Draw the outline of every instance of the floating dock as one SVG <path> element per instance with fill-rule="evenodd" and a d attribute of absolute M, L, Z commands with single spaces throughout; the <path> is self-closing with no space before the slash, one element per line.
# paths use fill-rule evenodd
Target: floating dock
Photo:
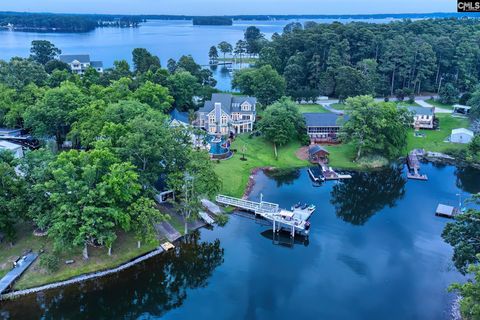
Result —
<path fill-rule="evenodd" d="M 416 153 L 415 152 L 411 152 L 407 157 L 407 164 L 409 171 L 408 173 L 407 171 L 407 178 L 410 179 L 420 180 L 424 181 L 428 180 L 428 179 L 427 175 L 419 173 L 420 167 L 420 162 Z"/>
<path fill-rule="evenodd" d="M 333 170 L 332 167 L 328 167 L 325 163 L 319 163 L 319 165 L 322 171 L 322 174 L 325 180 L 333 180 L 350 179 L 353 177 L 352 176 L 348 174 L 340 174 Z"/>
<path fill-rule="evenodd" d="M 285 230 L 291 233 L 291 236 L 294 237 L 296 233 L 301 235 L 308 236 L 310 227 L 310 223 L 308 220 L 313 212 L 315 211 L 315 207 L 311 206 L 307 208 L 299 208 L 292 211 L 280 209 L 278 204 L 266 202 L 262 201 L 258 202 L 231 197 L 223 195 L 218 195 L 215 202 L 225 205 L 231 206 L 248 211 L 252 212 L 257 216 L 259 216 L 271 223 L 273 227 L 273 232 L 277 232 L 281 230 Z"/>
<path fill-rule="evenodd" d="M 312 168 L 308 168 L 308 170 L 307 171 L 312 181 L 316 183 L 319 183 L 325 180 L 324 176 L 316 175 L 315 174 Z"/>
<path fill-rule="evenodd" d="M 202 219 L 203 220 L 209 225 L 213 225 L 214 223 L 214 219 L 212 219 L 205 211 L 201 211 L 200 210 L 199 215 Z"/>
<path fill-rule="evenodd" d="M 452 206 L 441 204 L 439 204 L 435 212 L 435 215 L 441 217 L 453 219 L 457 215 L 461 212 L 460 209 Z"/>

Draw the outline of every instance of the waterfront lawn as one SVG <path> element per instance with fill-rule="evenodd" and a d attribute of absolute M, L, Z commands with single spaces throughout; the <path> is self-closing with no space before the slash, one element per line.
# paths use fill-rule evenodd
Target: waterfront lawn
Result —
<path fill-rule="evenodd" d="M 300 112 L 303 113 L 328 113 L 329 111 L 325 109 L 322 105 L 314 104 L 299 104 L 298 107 Z"/>
<path fill-rule="evenodd" d="M 298 159 L 296 153 L 301 146 L 299 142 L 293 142 L 277 149 L 278 153 L 278 159 L 275 158 L 273 145 L 261 137 L 255 137 L 249 138 L 249 134 L 238 135 L 232 145 L 232 149 L 238 149 L 231 159 L 221 161 L 215 165 L 215 170 L 222 181 L 221 193 L 232 196 L 241 197 L 245 190 L 252 170 L 259 167 L 265 167 L 288 168 L 302 167 L 308 165 L 307 161 Z M 246 146 L 245 156 L 248 161 L 241 161 L 243 146 Z"/>
<path fill-rule="evenodd" d="M 333 103 L 335 104 L 331 104 L 330 107 L 337 110 L 344 110 L 346 109 L 346 105 L 342 103 Z"/>
<path fill-rule="evenodd" d="M 53 273 L 49 273 L 39 267 L 40 256 L 35 262 L 22 276 L 13 287 L 18 290 L 29 288 L 42 285 L 49 283 L 66 280 L 81 275 L 108 269 L 116 267 L 148 252 L 153 250 L 158 247 L 159 243 L 151 244 L 142 244 L 141 248 L 137 248 L 137 241 L 132 233 L 119 232 L 118 237 L 112 248 L 112 255 L 108 256 L 106 248 L 99 248 L 89 247 L 89 258 L 87 261 L 83 260 L 81 250 L 67 254 L 60 254 L 60 269 Z M 67 265 L 64 262 L 71 259 L 75 260 L 75 264 Z M 51 246 L 47 246 L 46 251 L 48 252 Z"/>
<path fill-rule="evenodd" d="M 350 143 L 346 144 L 342 144 L 326 146 L 324 147 L 330 152 L 329 159 L 329 166 L 334 168 L 349 169 L 359 169 L 360 165 L 354 162 L 355 156 L 356 158 L 355 148 L 354 144 Z"/>
<path fill-rule="evenodd" d="M 429 99 L 424 101 L 434 106 L 445 109 L 453 110 L 453 105 L 449 104 L 445 104 L 433 99 Z"/>
<path fill-rule="evenodd" d="M 116 267 L 146 253 L 155 249 L 159 244 L 159 242 L 152 244 L 143 244 L 139 250 L 137 247 L 137 241 L 132 233 L 118 232 L 118 238 L 112 249 L 112 256 L 108 256 L 106 248 L 97 248 L 89 247 L 89 260 L 85 261 L 82 258 L 82 254 L 81 249 L 71 253 L 64 253 L 60 254 L 60 268 L 57 272 L 49 273 L 40 267 L 39 263 L 41 256 L 37 259 L 14 285 L 14 289 L 24 289 L 59 281 L 66 280 L 84 274 Z M 0 244 L 0 277 L 3 277 L 12 267 L 13 259 L 23 255 L 28 249 L 38 253 L 42 248 L 46 252 L 51 252 L 53 245 L 48 237 L 38 237 L 33 235 L 33 229 L 31 225 L 23 223 L 17 225 L 17 239 L 12 247 L 6 242 Z M 71 259 L 75 260 L 75 264 L 67 265 L 64 262 Z"/>
<path fill-rule="evenodd" d="M 454 149 L 461 149 L 466 148 L 466 144 L 457 144 L 445 142 L 443 141 L 448 138 L 453 128 L 469 127 L 469 120 L 465 118 L 453 117 L 449 114 L 437 114 L 436 116 L 439 120 L 439 130 L 420 130 L 419 132 L 427 135 L 424 137 L 415 137 L 413 128 L 409 130 L 407 140 L 408 144 L 407 149 L 409 151 L 418 148 L 422 148 L 427 151 L 444 152 Z"/>

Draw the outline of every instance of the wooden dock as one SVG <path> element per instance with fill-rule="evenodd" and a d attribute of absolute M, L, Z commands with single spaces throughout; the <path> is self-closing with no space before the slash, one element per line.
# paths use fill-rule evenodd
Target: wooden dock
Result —
<path fill-rule="evenodd" d="M 412 151 L 408 155 L 406 159 L 407 161 L 407 165 L 409 170 L 407 173 L 407 178 L 410 179 L 426 181 L 428 178 L 426 174 L 421 174 L 419 173 L 420 169 L 420 162 L 416 153 Z"/>

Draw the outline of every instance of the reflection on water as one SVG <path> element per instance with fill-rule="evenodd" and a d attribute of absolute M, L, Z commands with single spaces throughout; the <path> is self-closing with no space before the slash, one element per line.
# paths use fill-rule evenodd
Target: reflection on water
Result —
<path fill-rule="evenodd" d="M 458 167 L 455 172 L 457 177 L 456 182 L 457 187 L 461 189 L 466 192 L 474 194 L 480 192 L 480 183 L 479 185 L 480 177 L 480 170 L 470 167 Z"/>
<path fill-rule="evenodd" d="M 402 173 L 402 167 L 394 166 L 384 170 L 371 172 L 354 172 L 351 179 L 339 181 L 332 189 L 331 196 L 331 203 L 335 206 L 336 214 L 345 221 L 357 225 L 363 225 L 373 215 L 378 211 L 387 206 L 391 207 L 395 206 L 396 201 L 404 196 L 405 190 L 406 179 Z"/>
<path fill-rule="evenodd" d="M 21 298 L 14 301 L 5 303 L 1 308 L 0 317 L 8 319 L 33 319 L 41 317 L 47 319 L 118 319 L 122 318 L 131 319 L 139 317 L 161 316 L 170 310 L 180 307 L 187 297 L 187 290 L 207 286 L 209 278 L 215 269 L 223 263 L 224 249 L 220 247 L 220 241 L 206 242 L 199 242 L 199 233 L 195 232 L 191 235 L 175 250 L 159 256 L 118 274 L 88 282 Z"/>
<path fill-rule="evenodd" d="M 277 169 L 273 170 L 265 170 L 265 175 L 270 178 L 277 182 L 277 187 L 280 187 L 284 185 L 291 185 L 296 180 L 300 177 L 300 170 L 296 169 Z"/>

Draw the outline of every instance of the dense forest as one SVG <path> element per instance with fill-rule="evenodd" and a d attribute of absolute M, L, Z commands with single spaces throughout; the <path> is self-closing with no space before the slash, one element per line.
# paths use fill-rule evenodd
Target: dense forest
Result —
<path fill-rule="evenodd" d="M 95 15 L 54 14 L 40 13 L 11 13 L 5 12 L 0 14 L 0 28 L 7 28 L 18 31 L 45 31 L 68 32 L 86 32 L 91 31 L 98 27 L 137 27 L 142 20 L 142 17 L 129 16 Z"/>
<path fill-rule="evenodd" d="M 231 25 L 234 23 L 233 22 L 231 18 L 223 17 L 217 17 L 211 16 L 213 17 L 194 17 L 193 20 L 193 25 Z"/>
<path fill-rule="evenodd" d="M 376 96 L 410 95 L 424 92 L 437 93 L 443 90 L 457 91 L 461 93 L 471 91 L 478 82 L 480 69 L 480 21 L 476 19 L 455 19 L 420 20 L 416 21 L 406 20 L 382 24 L 355 22 L 344 24 L 339 23 L 323 24 L 308 21 L 303 25 L 296 22 L 287 25 L 282 34 L 274 34 L 270 42 L 259 36 L 246 52 L 250 54 L 259 54 L 258 67 L 270 65 L 285 78 L 288 95 L 298 99 L 315 97 L 319 95 L 334 96 L 341 98 L 363 94 L 372 94 Z"/>

